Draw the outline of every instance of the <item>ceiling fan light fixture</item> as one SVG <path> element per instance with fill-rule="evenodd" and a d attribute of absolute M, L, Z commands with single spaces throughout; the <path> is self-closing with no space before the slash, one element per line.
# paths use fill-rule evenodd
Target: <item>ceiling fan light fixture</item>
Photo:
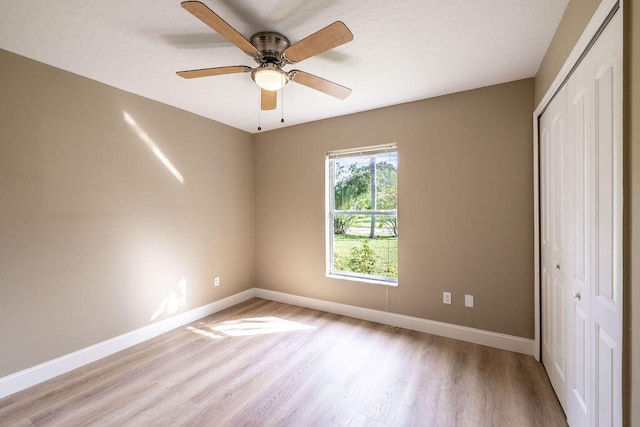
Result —
<path fill-rule="evenodd" d="M 282 88 L 287 83 L 289 79 L 286 73 L 281 70 L 277 67 L 269 64 L 262 66 L 252 72 L 252 78 L 258 86 L 267 91 L 276 91 Z"/>

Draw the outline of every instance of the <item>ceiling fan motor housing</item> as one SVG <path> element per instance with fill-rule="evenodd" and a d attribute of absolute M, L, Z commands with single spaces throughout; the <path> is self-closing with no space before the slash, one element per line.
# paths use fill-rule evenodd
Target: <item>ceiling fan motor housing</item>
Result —
<path fill-rule="evenodd" d="M 250 40 L 251 44 L 255 46 L 260 52 L 260 56 L 255 58 L 259 64 L 273 64 L 279 67 L 286 65 L 287 63 L 282 54 L 283 51 L 290 46 L 290 42 L 284 35 L 274 32 L 260 32 L 253 35 Z"/>

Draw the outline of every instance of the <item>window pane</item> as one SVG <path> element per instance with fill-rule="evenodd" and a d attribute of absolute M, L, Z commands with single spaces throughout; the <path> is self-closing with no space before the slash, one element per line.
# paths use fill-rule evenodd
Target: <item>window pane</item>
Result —
<path fill-rule="evenodd" d="M 376 209 L 393 210 L 397 209 L 397 153 L 386 153 L 382 155 L 376 156 Z"/>
<path fill-rule="evenodd" d="M 368 156 L 351 157 L 335 159 L 335 209 L 340 210 L 352 210 L 371 209 L 371 175 L 370 160 Z"/>
<path fill-rule="evenodd" d="M 334 214 L 333 218 L 334 224 L 333 249 L 333 272 L 342 272 L 360 274 L 382 278 L 397 279 L 398 271 L 397 242 L 397 223 L 395 215 L 386 216 L 362 215 Z"/>
<path fill-rule="evenodd" d="M 334 192 L 335 210 L 393 209 L 397 209 L 397 152 L 391 152 L 338 158 L 333 160 L 335 185 Z"/>

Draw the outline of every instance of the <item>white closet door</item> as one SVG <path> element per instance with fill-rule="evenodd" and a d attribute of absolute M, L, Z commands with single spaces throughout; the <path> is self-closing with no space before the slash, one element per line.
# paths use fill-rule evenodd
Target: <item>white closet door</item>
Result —
<path fill-rule="evenodd" d="M 609 426 L 622 424 L 621 407 L 622 281 L 621 237 L 622 217 L 622 97 L 622 20 L 619 12 L 608 25 L 568 82 L 569 113 L 572 178 L 569 183 L 572 195 L 570 221 L 571 270 L 569 284 L 571 298 L 569 310 L 568 391 L 567 414 L 571 426 Z"/>
<path fill-rule="evenodd" d="M 569 254 L 570 261 L 568 286 L 570 294 L 568 313 L 568 361 L 567 384 L 568 399 L 566 411 L 569 424 L 573 426 L 588 426 L 591 394 L 591 355 L 590 290 L 593 285 L 593 262 L 592 249 L 595 232 L 594 211 L 595 156 L 593 138 L 595 126 L 593 113 L 594 93 L 588 58 L 585 59 L 567 82 L 570 152 L 569 161 L 566 167 L 571 169 L 569 184 L 571 197 L 571 207 L 569 215 Z"/>
<path fill-rule="evenodd" d="M 593 394 L 590 420 L 592 425 L 605 426 L 622 425 L 622 226 L 622 27 L 622 13 L 617 13 L 600 37 L 590 53 L 589 65 L 594 93 L 594 141 L 595 167 L 593 185 L 595 234 L 592 249 L 594 283 L 590 290 L 592 339 L 591 377 Z"/>
<path fill-rule="evenodd" d="M 565 211 L 567 194 L 566 187 L 566 170 L 563 166 L 567 148 L 566 88 L 563 88 L 549 105 L 540 122 L 541 141 L 540 145 L 541 169 L 540 173 L 541 219 L 541 240 L 542 258 L 541 262 L 542 334 L 542 361 L 562 406 L 566 409 L 566 318 L 567 299 L 568 291 L 565 286 L 564 270 L 565 224 Z"/>
<path fill-rule="evenodd" d="M 540 174 L 542 262 L 542 350 L 543 362 L 571 426 L 622 426 L 622 420 L 622 108 L 622 16 L 618 11 L 540 119 L 541 170 Z"/>

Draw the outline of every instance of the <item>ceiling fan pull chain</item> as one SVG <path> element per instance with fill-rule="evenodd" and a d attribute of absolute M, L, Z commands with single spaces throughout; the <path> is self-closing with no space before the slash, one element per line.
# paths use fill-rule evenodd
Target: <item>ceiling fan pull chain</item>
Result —
<path fill-rule="evenodd" d="M 281 123 L 284 123 L 284 83 L 281 89 Z M 284 80 L 284 75 L 282 76 L 283 80 Z"/>
<path fill-rule="evenodd" d="M 258 92 L 258 107 L 259 105 L 258 112 L 258 126 L 257 130 L 260 131 L 262 130 L 261 125 L 261 91 L 259 87 Z"/>

